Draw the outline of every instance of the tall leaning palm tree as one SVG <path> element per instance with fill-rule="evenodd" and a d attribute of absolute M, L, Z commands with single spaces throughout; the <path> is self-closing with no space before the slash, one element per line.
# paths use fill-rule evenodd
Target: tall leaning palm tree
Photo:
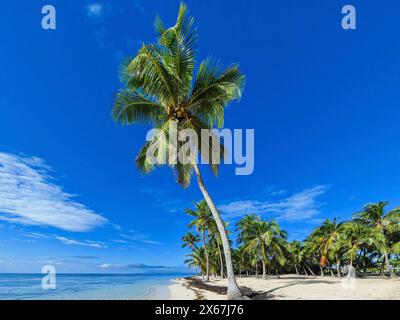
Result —
<path fill-rule="evenodd" d="M 136 163 L 141 172 L 148 173 L 160 165 L 166 164 L 161 151 L 170 151 L 178 146 L 169 144 L 169 139 L 164 139 L 169 133 L 170 124 L 174 124 L 178 132 L 184 129 L 193 129 L 201 138 L 201 129 L 209 129 L 215 127 L 222 128 L 224 121 L 224 108 L 231 102 L 240 98 L 245 82 L 245 78 L 236 65 L 226 68 L 208 58 L 200 64 L 195 79 L 194 74 L 198 35 L 194 25 L 194 19 L 189 16 L 186 5 L 181 3 L 176 24 L 170 28 L 166 28 L 158 16 L 155 21 L 155 26 L 158 36 L 158 43 L 144 44 L 135 57 L 127 62 L 122 66 L 121 77 L 125 84 L 123 88 L 118 93 L 112 114 L 114 120 L 124 125 L 146 123 L 159 130 L 145 144 L 136 158 Z M 232 261 L 231 249 L 225 227 L 216 207 L 205 186 L 197 163 L 193 160 L 188 163 L 184 163 L 175 158 L 168 156 L 167 163 L 174 168 L 177 174 L 177 182 L 184 187 L 188 187 L 194 171 L 200 190 L 209 206 L 220 233 L 225 257 L 228 280 L 227 298 L 233 299 L 241 297 L 241 293 L 235 279 Z M 208 160 L 218 154 L 225 152 L 221 144 L 218 149 L 210 143 L 210 139 L 201 139 L 201 147 L 196 152 L 200 152 Z M 146 154 L 154 148 L 158 150 L 156 159 L 149 159 Z M 218 174 L 218 165 L 211 162 L 211 169 L 214 174 Z"/>

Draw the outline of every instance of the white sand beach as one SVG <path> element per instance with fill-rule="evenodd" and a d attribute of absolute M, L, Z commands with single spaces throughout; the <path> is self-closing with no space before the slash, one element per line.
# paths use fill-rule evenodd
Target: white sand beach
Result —
<path fill-rule="evenodd" d="M 340 279 L 335 277 L 326 276 L 322 277 L 310 277 L 291 275 L 284 275 L 279 278 L 269 276 L 267 280 L 257 279 L 253 277 L 236 278 L 240 287 L 246 287 L 261 294 L 255 297 L 255 299 L 286 300 L 378 300 L 384 299 L 393 300 L 400 300 L 400 278 L 391 279 L 378 277 L 358 278 L 348 281 L 344 278 Z M 211 300 L 226 299 L 225 295 L 218 294 L 210 291 L 189 286 L 189 280 L 181 278 L 173 280 L 174 284 L 169 286 L 170 298 L 172 300 L 198 299 Z M 211 278 L 207 284 L 214 286 L 226 286 L 226 279 L 215 279 Z"/>

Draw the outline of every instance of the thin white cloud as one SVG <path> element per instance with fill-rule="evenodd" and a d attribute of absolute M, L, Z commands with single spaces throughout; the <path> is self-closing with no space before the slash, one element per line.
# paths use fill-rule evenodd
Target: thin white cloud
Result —
<path fill-rule="evenodd" d="M 103 263 L 99 265 L 99 267 L 105 269 L 109 269 L 125 271 L 133 270 L 138 271 L 142 271 L 142 272 L 146 270 L 148 271 L 153 270 L 154 272 L 163 270 L 164 271 L 182 270 L 184 268 L 180 267 L 159 265 L 150 265 L 139 263 L 117 264 L 105 263 Z"/>
<path fill-rule="evenodd" d="M 288 221 L 296 221 L 304 219 L 308 219 L 317 215 L 321 212 L 319 209 L 320 205 L 317 200 L 317 197 L 325 193 L 328 187 L 327 185 L 319 185 L 312 188 L 306 189 L 298 193 L 292 195 L 284 199 L 275 201 L 267 200 L 252 200 L 236 201 L 218 206 L 228 220 L 240 217 L 247 213 L 262 214 L 273 214 L 275 218 Z"/>
<path fill-rule="evenodd" d="M 75 245 L 92 247 L 97 248 L 105 248 L 106 246 L 102 243 L 94 241 L 88 240 L 80 241 L 60 236 L 55 236 L 55 238 L 65 244 L 70 245 Z"/>
<path fill-rule="evenodd" d="M 101 264 L 100 267 L 103 268 L 110 268 L 111 266 L 111 264 L 107 263 L 103 263 L 105 264 Z"/>
<path fill-rule="evenodd" d="M 128 240 L 132 242 L 140 242 L 150 244 L 164 244 L 164 243 L 157 241 L 151 240 L 148 235 L 141 233 L 135 230 L 128 230 L 129 234 L 123 233 L 120 234 L 120 235 L 123 239 Z"/>
<path fill-rule="evenodd" d="M 75 245 L 91 247 L 98 248 L 107 248 L 107 247 L 104 242 L 89 240 L 78 240 L 72 239 L 62 236 L 60 236 L 56 234 L 47 234 L 32 232 L 22 234 L 29 238 L 42 239 L 54 239 L 59 241 L 67 245 Z"/>
<path fill-rule="evenodd" d="M 45 234 L 34 232 L 27 232 L 23 233 L 24 236 L 32 238 L 41 239 L 45 239 L 49 238 L 49 236 Z"/>
<path fill-rule="evenodd" d="M 104 17 L 104 9 L 101 3 L 91 3 L 86 6 L 86 10 L 88 17 L 93 18 L 100 19 Z"/>
<path fill-rule="evenodd" d="M 286 193 L 286 190 L 276 190 L 278 191 L 274 191 L 270 193 L 275 196 L 276 195 L 281 195 Z"/>
<path fill-rule="evenodd" d="M 73 195 L 64 192 L 61 187 L 53 182 L 49 172 L 52 169 L 47 166 L 43 160 L 35 157 L 29 157 L 19 156 L 12 154 L 0 152 L 0 220 L 27 225 L 34 225 L 49 226 L 68 231 L 81 232 L 89 231 L 106 223 L 107 219 L 78 202 L 73 200 Z"/>

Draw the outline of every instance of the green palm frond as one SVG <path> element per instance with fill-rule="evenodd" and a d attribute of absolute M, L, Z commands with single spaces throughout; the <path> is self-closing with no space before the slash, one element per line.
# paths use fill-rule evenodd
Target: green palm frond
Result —
<path fill-rule="evenodd" d="M 152 44 L 146 45 L 144 44 L 135 58 L 127 65 L 126 73 L 129 77 L 128 81 L 126 85 L 131 91 L 141 90 L 148 95 L 153 97 L 163 104 L 177 103 L 176 94 L 177 89 L 174 85 L 174 77 L 168 71 L 164 61 L 163 56 L 166 55 L 165 49 L 157 45 Z"/>
<path fill-rule="evenodd" d="M 194 249 L 196 247 L 196 243 L 200 241 L 199 236 L 198 234 L 195 234 L 191 232 L 187 232 L 182 238 L 183 243 L 182 246 L 183 248 L 188 247 L 189 247 L 192 249 Z"/>
<path fill-rule="evenodd" d="M 178 16 L 176 23 L 173 27 L 166 29 L 165 28 L 160 18 L 156 18 L 155 24 L 159 37 L 159 44 L 167 48 L 168 48 L 169 54 L 164 55 L 164 60 L 170 71 L 174 76 L 176 81 L 176 85 L 179 91 L 179 98 L 181 101 L 189 94 L 195 63 L 195 58 L 197 51 L 197 44 L 198 38 L 197 29 L 193 28 L 194 22 L 193 17 L 189 16 L 187 7 L 185 4 L 181 4 L 179 9 Z"/>
<path fill-rule="evenodd" d="M 209 233 L 213 231 L 214 231 L 214 221 L 212 217 L 211 211 L 208 206 L 208 204 L 204 201 L 206 200 L 203 200 L 196 203 L 196 208 L 195 210 L 188 208 L 184 209 L 186 213 L 194 218 L 188 225 L 188 227 L 195 227 L 198 232 L 204 232 L 208 231 Z"/>
<path fill-rule="evenodd" d="M 167 164 L 169 160 L 168 156 L 170 147 L 168 143 L 169 131 L 169 127 L 170 121 L 167 121 L 157 128 L 155 128 L 155 133 L 152 137 L 142 148 L 136 158 L 136 164 L 139 170 L 144 173 L 148 174 L 157 167 L 155 166 Z M 148 156 L 153 154 L 153 157 Z"/>
<path fill-rule="evenodd" d="M 121 89 L 117 96 L 112 112 L 112 116 L 114 120 L 124 125 L 135 124 L 149 123 L 157 125 L 165 121 L 166 116 L 165 111 L 161 105 L 154 101 L 153 102 L 137 92 L 132 92 L 128 90 Z"/>
<path fill-rule="evenodd" d="M 392 245 L 391 250 L 393 253 L 399 255 L 400 253 L 400 241 Z"/>
<path fill-rule="evenodd" d="M 223 126 L 224 120 L 223 114 L 225 106 L 232 101 L 240 98 L 245 84 L 245 78 L 236 65 L 232 66 L 228 68 L 224 68 L 221 64 L 214 62 L 209 58 L 201 63 L 198 71 L 191 98 L 189 101 L 189 109 L 196 115 L 203 118 L 206 123 L 210 126 L 216 125 L 219 128 Z"/>
<path fill-rule="evenodd" d="M 179 162 L 174 166 L 176 172 L 177 178 L 177 183 L 183 187 L 183 188 L 187 188 L 190 185 L 191 177 L 193 173 L 193 168 L 192 164 L 183 164 Z"/>

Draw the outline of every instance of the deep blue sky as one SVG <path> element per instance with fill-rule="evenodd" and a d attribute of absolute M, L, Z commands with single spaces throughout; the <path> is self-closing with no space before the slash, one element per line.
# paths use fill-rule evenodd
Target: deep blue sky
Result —
<path fill-rule="evenodd" d="M 41 28 L 41 7 L 49 2 L 34 1 L 9 1 L 2 6 L 0 65 L 0 170 L 0 220 L 0 271 L 39 271 L 43 263 L 53 263 L 62 271 L 130 271 L 137 264 L 177 266 L 182 265 L 186 251 L 182 249 L 180 239 L 189 220 L 182 210 L 202 198 L 195 181 L 187 191 L 175 184 L 170 168 L 161 169 L 148 176 L 142 176 L 134 166 L 134 158 L 145 138 L 148 127 L 121 127 L 112 122 L 110 114 L 116 91 L 119 87 L 118 68 L 122 58 L 136 53 L 141 42 L 154 41 L 153 20 L 158 13 L 167 25 L 173 25 L 180 1 L 162 0 L 142 1 L 50 1 L 57 8 L 57 30 L 46 31 Z M 230 64 L 237 62 L 247 77 L 247 85 L 242 100 L 227 108 L 225 126 L 229 128 L 255 128 L 255 172 L 249 176 L 234 176 L 234 166 L 224 166 L 218 178 L 213 178 L 205 167 L 205 180 L 211 194 L 232 225 L 239 213 L 262 213 L 266 219 L 277 218 L 292 238 L 301 239 L 325 217 L 348 218 L 368 202 L 389 200 L 392 207 L 399 205 L 400 95 L 399 1 L 355 1 L 286 0 L 276 1 L 203 0 L 187 2 L 199 29 L 199 61 L 210 55 Z M 341 29 L 341 7 L 352 3 L 357 9 L 357 30 Z M 60 227 L 69 216 L 58 217 L 63 210 L 72 210 L 77 217 L 67 228 Z M 20 189 L 21 173 L 34 180 Z M 10 202 L 10 193 L 18 198 Z M 50 205 L 40 200 L 50 198 Z"/>

